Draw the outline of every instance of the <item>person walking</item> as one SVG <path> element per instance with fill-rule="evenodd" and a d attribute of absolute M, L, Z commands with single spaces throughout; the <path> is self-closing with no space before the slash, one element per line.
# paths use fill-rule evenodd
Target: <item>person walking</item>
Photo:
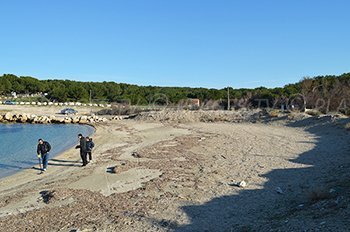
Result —
<path fill-rule="evenodd" d="M 41 159 L 42 163 L 42 171 L 46 171 L 47 170 L 49 155 L 49 153 L 51 149 L 51 144 L 50 146 L 49 142 L 45 141 L 44 140 L 40 138 L 38 141 L 37 149 L 37 153 L 39 160 L 39 164 Z"/>
<path fill-rule="evenodd" d="M 92 160 L 92 150 L 94 147 L 94 141 L 93 143 L 92 138 L 86 137 L 86 141 L 87 153 L 89 159 L 88 163 L 89 162 Z"/>
<path fill-rule="evenodd" d="M 76 149 L 80 148 L 80 154 L 83 164 L 82 166 L 86 166 L 87 164 L 87 152 L 86 139 L 82 136 L 84 135 L 80 134 L 78 135 L 79 141 L 79 145 L 76 146 Z"/>

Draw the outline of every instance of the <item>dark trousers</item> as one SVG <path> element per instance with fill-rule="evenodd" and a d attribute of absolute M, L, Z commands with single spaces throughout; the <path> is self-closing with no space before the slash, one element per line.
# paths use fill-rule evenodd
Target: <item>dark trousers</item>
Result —
<path fill-rule="evenodd" d="M 43 169 L 46 169 L 48 164 L 49 154 L 47 153 L 43 154 L 42 157 Z"/>
<path fill-rule="evenodd" d="M 82 151 L 81 149 L 80 154 L 81 158 L 83 162 L 84 167 L 86 164 L 87 166 L 87 152 L 86 151 Z"/>
<path fill-rule="evenodd" d="M 88 151 L 87 154 L 89 158 L 89 161 L 93 160 L 92 159 L 92 152 L 90 151 Z"/>

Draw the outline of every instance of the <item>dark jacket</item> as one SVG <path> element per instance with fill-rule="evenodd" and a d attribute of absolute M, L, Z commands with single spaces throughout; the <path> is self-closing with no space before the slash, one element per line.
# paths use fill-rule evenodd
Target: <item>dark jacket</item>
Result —
<path fill-rule="evenodd" d="M 91 138 L 90 141 L 86 141 L 87 152 L 91 152 L 94 146 L 94 144 Z"/>
<path fill-rule="evenodd" d="M 80 142 L 81 143 L 77 146 L 76 147 L 76 148 L 80 148 L 81 153 L 82 152 L 86 152 L 87 150 L 86 141 L 85 137 L 81 137 Z"/>
<path fill-rule="evenodd" d="M 51 145 L 46 141 L 44 141 L 43 144 L 38 144 L 37 149 L 37 154 L 39 154 L 43 155 L 47 153 L 51 150 Z"/>

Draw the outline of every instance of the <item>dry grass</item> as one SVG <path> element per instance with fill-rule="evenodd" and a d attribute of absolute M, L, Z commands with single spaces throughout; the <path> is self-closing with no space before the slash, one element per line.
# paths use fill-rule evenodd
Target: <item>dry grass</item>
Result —
<path fill-rule="evenodd" d="M 313 116 L 320 116 L 321 114 L 321 112 L 317 110 L 310 110 L 306 111 L 306 114 Z"/>
<path fill-rule="evenodd" d="M 269 114 L 269 116 L 274 118 L 279 116 L 279 111 L 277 110 L 272 110 Z"/>

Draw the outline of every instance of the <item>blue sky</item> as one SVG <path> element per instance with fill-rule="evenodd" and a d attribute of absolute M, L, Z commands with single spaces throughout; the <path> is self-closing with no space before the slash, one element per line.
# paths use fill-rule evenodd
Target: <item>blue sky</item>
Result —
<path fill-rule="evenodd" d="M 94 1 L 84 0 L 62 0 L 58 1 L 36 0 L 12 0 L 0 2 L 0 73 L 9 73 L 32 76 L 42 79 L 70 79 L 86 81 L 112 81 L 145 85 L 205 87 L 221 88 L 225 86 L 242 87 L 255 87 L 260 86 L 273 87 L 299 81 L 303 76 L 350 73 L 350 1 L 300 0 L 134 0 L 127 1 L 109 0 Z"/>

